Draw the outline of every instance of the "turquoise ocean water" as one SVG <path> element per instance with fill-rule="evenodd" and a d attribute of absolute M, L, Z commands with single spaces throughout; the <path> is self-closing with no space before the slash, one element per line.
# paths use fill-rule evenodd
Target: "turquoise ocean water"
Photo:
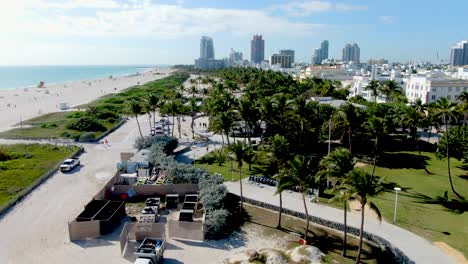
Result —
<path fill-rule="evenodd" d="M 89 80 L 107 77 L 110 75 L 117 76 L 130 74 L 141 73 L 151 68 L 163 68 L 169 66 L 154 65 L 156 66 L 148 65 L 130 66 L 125 66 L 0 66 L 0 89 L 8 89 L 22 87 L 36 86 L 40 81 L 44 81 L 46 84 L 59 83 L 81 80 Z"/>

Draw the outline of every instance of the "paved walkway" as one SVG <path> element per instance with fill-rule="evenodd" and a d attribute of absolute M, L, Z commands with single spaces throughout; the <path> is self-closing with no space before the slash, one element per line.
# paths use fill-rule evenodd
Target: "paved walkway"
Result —
<path fill-rule="evenodd" d="M 387 240 L 398 248 L 414 261 L 418 264 L 448 264 L 456 262 L 448 256 L 440 249 L 425 239 L 415 234 L 383 221 L 380 224 L 376 219 L 365 218 L 365 231 L 375 234 Z M 244 180 L 243 189 L 243 193 L 245 197 L 274 205 L 279 206 L 279 199 L 275 192 L 274 187 L 251 183 L 247 180 Z M 332 207 L 310 202 L 309 198 L 308 206 L 309 214 L 315 216 L 336 222 L 343 223 L 343 211 Z M 302 200 L 300 194 L 295 192 L 285 192 L 283 195 L 283 206 L 288 209 L 300 212 L 304 211 Z M 350 213 L 348 216 L 348 225 L 358 228 L 360 227 L 360 214 Z M 238 182 L 224 182 L 230 192 L 239 195 L 240 191 Z"/>

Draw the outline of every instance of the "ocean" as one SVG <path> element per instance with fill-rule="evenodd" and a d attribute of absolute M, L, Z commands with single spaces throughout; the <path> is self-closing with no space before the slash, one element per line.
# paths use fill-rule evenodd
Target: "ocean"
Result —
<path fill-rule="evenodd" d="M 152 68 L 166 68 L 170 66 L 156 66 L 144 65 L 130 66 L 125 66 L 0 66 L 0 89 L 7 89 L 25 87 L 35 86 L 42 81 L 47 84 L 60 83 L 72 81 L 97 79 L 107 77 L 111 75 L 118 76 L 130 74 L 141 73 Z"/>

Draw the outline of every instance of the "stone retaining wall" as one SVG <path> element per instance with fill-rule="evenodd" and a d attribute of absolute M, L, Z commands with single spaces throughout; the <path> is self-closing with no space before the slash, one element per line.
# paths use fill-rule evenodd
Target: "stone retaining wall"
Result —
<path fill-rule="evenodd" d="M 412 264 L 416 263 L 413 261 L 400 250 L 395 246 L 385 239 L 379 236 L 372 234 L 368 232 L 364 231 L 363 238 L 370 242 L 374 243 L 383 248 L 392 255 L 397 263 Z M 323 226 L 336 230 L 340 231 L 344 231 L 344 224 L 335 222 L 318 217 L 309 215 L 309 220 L 314 223 Z M 249 198 L 243 197 L 243 202 L 250 204 L 274 211 L 279 211 L 279 206 L 277 206 L 259 201 Z M 281 210 L 285 214 L 300 218 L 305 220 L 305 213 L 303 213 L 284 208 Z M 347 232 L 355 236 L 359 236 L 360 230 L 357 228 L 351 226 L 347 226 Z M 232 194 L 237 197 L 239 197 L 235 194 Z"/>

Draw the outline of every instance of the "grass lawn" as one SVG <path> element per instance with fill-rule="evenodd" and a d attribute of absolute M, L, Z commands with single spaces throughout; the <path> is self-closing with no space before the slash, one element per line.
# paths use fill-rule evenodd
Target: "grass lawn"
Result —
<path fill-rule="evenodd" d="M 199 167 L 206 169 L 210 174 L 218 173 L 222 175 L 225 181 L 238 181 L 239 179 L 239 169 L 236 163 L 237 162 L 233 162 L 233 172 L 231 172 L 231 161 L 227 161 L 223 163 L 219 167 L 218 164 L 200 164 L 196 162 L 194 166 Z M 242 173 L 242 178 L 246 178 L 250 175 L 257 175 L 259 174 L 255 174 L 255 172 L 253 168 L 249 172 L 248 168 L 248 164 L 244 164 L 241 171 Z"/>
<path fill-rule="evenodd" d="M 67 133 L 71 139 L 78 137 L 83 132 L 67 129 L 66 124 L 72 115 L 80 111 L 68 111 L 66 112 L 56 112 L 47 114 L 24 121 L 23 124 L 27 127 L 21 128 L 16 128 L 0 133 L 0 138 L 19 139 L 23 138 L 32 139 L 66 138 Z M 105 122 L 102 123 L 108 130 L 117 125 L 119 121 L 117 119 L 115 123 Z M 105 132 L 94 132 L 96 138 Z"/>
<path fill-rule="evenodd" d="M 50 145 L 44 145 L 32 144 L 28 145 L 24 144 L 18 144 L 14 145 L 4 145 L 0 146 L 1 151 L 10 155 L 11 159 L 3 161 L 0 161 L 0 207 L 19 192 L 30 185 L 44 173 L 50 170 L 55 165 L 59 163 L 72 154 L 77 150 L 77 147 L 58 147 Z"/>
<path fill-rule="evenodd" d="M 449 183 L 447 168 L 447 161 L 437 159 L 434 153 L 422 152 L 428 169 L 432 174 L 428 175 L 419 167 L 417 152 L 388 152 L 381 157 L 376 170 L 376 175 L 385 177 L 386 191 L 381 195 L 372 199 L 379 208 L 386 221 L 393 221 L 395 194 L 393 190 L 395 184 L 403 189 L 399 194 L 398 199 L 397 225 L 422 236 L 432 241 L 441 241 L 460 251 L 466 256 L 468 256 L 468 207 L 468 200 L 460 201 L 452 192 Z M 462 163 L 451 158 L 452 177 L 455 188 L 461 195 L 468 199 L 468 173 L 460 168 Z M 445 203 L 443 199 L 445 191 L 448 191 L 449 201 Z M 362 168 L 370 172 L 373 166 L 367 165 Z"/>
<path fill-rule="evenodd" d="M 279 239 L 288 242 L 288 248 L 292 248 L 299 245 L 298 241 L 303 233 L 306 225 L 305 221 L 298 218 L 283 215 L 282 222 L 283 231 L 276 228 L 278 216 L 277 212 L 250 205 L 243 203 L 249 219 L 244 225 L 247 229 L 252 228 L 257 231 L 261 232 L 265 239 Z M 314 225 L 310 225 L 308 241 L 311 245 L 320 249 L 325 255 L 325 263 L 338 263 L 347 264 L 355 263 L 355 259 L 357 255 L 358 245 L 358 239 L 353 236 L 348 236 L 347 257 L 341 256 L 342 248 L 342 238 L 341 233 Z M 367 243 L 363 243 L 363 247 L 364 251 L 362 255 L 362 263 L 394 263 L 388 260 L 379 248 Z"/>

